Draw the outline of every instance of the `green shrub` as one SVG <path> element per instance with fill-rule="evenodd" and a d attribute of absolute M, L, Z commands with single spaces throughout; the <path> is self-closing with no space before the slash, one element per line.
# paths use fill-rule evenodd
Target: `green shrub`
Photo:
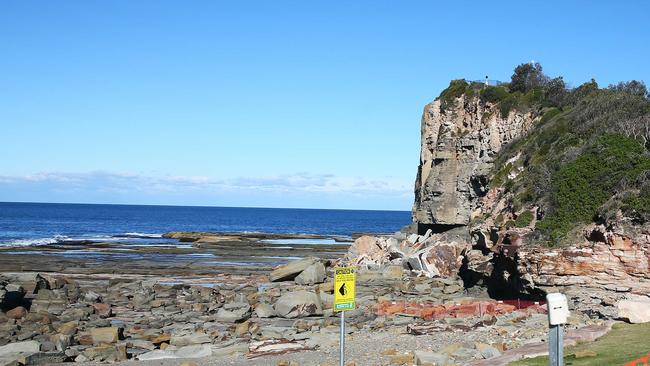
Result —
<path fill-rule="evenodd" d="M 611 221 L 619 210 L 637 222 L 650 222 L 650 152 L 650 134 L 644 134 L 646 126 L 650 126 L 650 101 L 643 96 L 643 86 L 638 83 L 621 84 L 607 89 L 600 89 L 594 80 L 568 91 L 560 78 L 550 80 L 541 86 L 532 84 L 522 86 L 521 78 L 509 88 L 493 89 L 481 96 L 482 100 L 496 101 L 502 117 L 506 117 L 511 110 L 528 111 L 542 118 L 526 135 L 519 137 L 502 148 L 495 158 L 490 187 L 503 187 L 506 192 L 512 193 L 510 205 L 513 213 L 535 204 L 546 214 L 537 226 L 536 240 L 551 240 L 551 244 L 556 244 L 579 232 L 580 226 L 595 220 Z M 521 152 L 517 165 L 522 170 L 515 179 L 506 179 L 514 167 L 506 161 Z"/>
<path fill-rule="evenodd" d="M 491 182 L 493 186 L 498 186 L 502 185 L 505 181 L 508 175 L 511 171 L 513 167 L 512 163 L 508 163 L 498 171 L 497 172 L 493 177 Z"/>
<path fill-rule="evenodd" d="M 553 107 L 553 108 L 548 109 L 543 115 L 540 121 L 541 125 L 551 120 L 558 115 L 562 113 L 562 111 L 558 108 Z"/>
<path fill-rule="evenodd" d="M 650 168 L 650 158 L 645 149 L 638 141 L 616 134 L 608 134 L 599 138 L 592 147 L 586 150 L 574 160 L 563 166 L 554 178 L 552 184 L 553 193 L 552 208 L 551 212 L 539 223 L 538 228 L 547 232 L 554 243 L 558 242 L 576 225 L 590 222 L 596 214 L 599 207 L 605 203 L 615 192 L 616 187 L 622 179 L 635 180 L 640 173 Z"/>
<path fill-rule="evenodd" d="M 521 103 L 527 106 L 541 105 L 544 100 L 545 95 L 544 94 L 543 90 L 541 88 L 537 88 L 529 91 L 525 94 L 524 94 L 522 98 Z"/>
<path fill-rule="evenodd" d="M 650 221 L 650 189 L 645 188 L 637 195 L 631 195 L 626 198 L 622 201 L 622 209 L 624 213 L 628 216 L 632 217 L 639 221 L 644 222 Z"/>
<path fill-rule="evenodd" d="M 523 211 L 516 219 L 515 222 L 515 226 L 518 228 L 523 228 L 529 226 L 533 219 L 533 213 L 529 210 L 525 210 L 527 211 Z"/>
<path fill-rule="evenodd" d="M 500 102 L 510 96 L 510 94 L 504 87 L 500 86 L 488 86 L 480 91 L 480 97 L 481 101 L 485 102 L 489 102 L 495 104 Z"/>
<path fill-rule="evenodd" d="M 509 95 L 509 96 L 502 101 L 501 101 L 500 105 L 499 105 L 501 118 L 507 118 L 511 110 L 515 109 L 515 107 L 519 105 L 519 98 L 515 95 Z"/>
<path fill-rule="evenodd" d="M 468 89 L 469 85 L 464 79 L 459 79 L 457 80 L 452 80 L 447 88 L 441 92 L 439 98 L 441 102 L 441 111 L 445 111 L 449 108 L 453 108 L 456 99 L 465 94 Z"/>

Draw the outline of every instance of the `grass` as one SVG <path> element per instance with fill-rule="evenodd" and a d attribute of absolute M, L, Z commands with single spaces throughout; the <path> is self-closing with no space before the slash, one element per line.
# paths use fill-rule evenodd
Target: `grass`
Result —
<path fill-rule="evenodd" d="M 612 331 L 594 342 L 581 344 L 565 349 L 565 365 L 569 366 L 606 365 L 622 365 L 647 355 L 650 354 L 650 323 L 640 324 L 628 324 L 618 323 L 613 326 Z M 548 366 L 548 357 L 545 356 L 517 361 L 509 364 L 509 366 Z M 576 357 L 576 353 L 581 354 L 592 354 L 592 356 Z"/>

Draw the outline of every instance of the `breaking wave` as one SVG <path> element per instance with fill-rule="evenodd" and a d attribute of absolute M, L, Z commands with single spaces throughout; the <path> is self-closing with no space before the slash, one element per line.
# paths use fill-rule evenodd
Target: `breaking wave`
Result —
<path fill-rule="evenodd" d="M 34 246 L 41 246 L 55 244 L 63 242 L 69 238 L 67 236 L 59 235 L 55 235 L 57 236 L 46 238 L 19 239 L 3 241 L 0 242 L 0 246 L 13 246 L 17 247 Z"/>

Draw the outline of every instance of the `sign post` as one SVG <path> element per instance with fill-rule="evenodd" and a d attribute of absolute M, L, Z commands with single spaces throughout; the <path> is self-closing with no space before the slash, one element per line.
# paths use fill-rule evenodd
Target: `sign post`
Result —
<path fill-rule="evenodd" d="M 345 358 L 345 310 L 352 310 L 356 308 L 355 297 L 355 269 L 352 267 L 335 267 L 334 288 L 334 302 L 333 311 L 340 311 L 340 366 L 344 366 Z"/>
<path fill-rule="evenodd" d="M 559 293 L 551 293 L 546 296 L 547 301 L 549 325 L 549 366 L 563 366 L 563 324 L 567 324 L 567 317 L 569 316 L 568 303 L 566 296 Z"/>

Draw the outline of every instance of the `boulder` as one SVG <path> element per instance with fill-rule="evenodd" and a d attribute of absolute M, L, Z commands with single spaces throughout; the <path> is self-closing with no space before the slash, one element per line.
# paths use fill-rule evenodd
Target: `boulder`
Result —
<path fill-rule="evenodd" d="M 265 303 L 259 303 L 255 308 L 255 314 L 260 318 L 268 318 L 272 317 L 276 315 L 275 310 L 272 305 Z"/>
<path fill-rule="evenodd" d="M 151 351 L 155 349 L 157 347 L 150 341 L 139 339 L 135 339 L 129 341 L 130 346 L 134 348 L 143 349 Z"/>
<path fill-rule="evenodd" d="M 422 351 L 415 351 L 415 364 L 419 366 L 442 366 L 447 365 L 449 361 L 449 357 L 444 354 L 434 352 Z"/>
<path fill-rule="evenodd" d="M 151 342 L 155 344 L 169 343 L 171 339 L 171 335 L 167 333 L 162 333 L 164 334 L 157 335 L 150 338 Z"/>
<path fill-rule="evenodd" d="M 312 264 L 303 270 L 294 280 L 296 284 L 307 285 L 312 285 L 324 282 L 327 276 L 325 267 L 322 262 L 319 261 Z"/>
<path fill-rule="evenodd" d="M 74 308 L 68 308 L 63 311 L 59 316 L 59 320 L 62 322 L 77 321 L 83 320 L 87 320 L 92 313 L 93 312 L 92 308 L 88 307 L 76 307 Z"/>
<path fill-rule="evenodd" d="M 325 309 L 332 309 L 333 307 L 334 300 L 334 296 L 335 295 L 324 292 L 320 291 L 322 292 L 319 292 L 319 296 L 321 303 L 322 308 Z"/>
<path fill-rule="evenodd" d="M 94 310 L 94 313 L 98 315 L 102 318 L 107 318 L 112 316 L 112 309 L 110 304 L 102 303 L 93 303 L 92 306 Z"/>
<path fill-rule="evenodd" d="M 250 317 L 251 313 L 251 308 L 248 303 L 240 302 L 235 302 L 226 304 L 217 311 L 216 318 L 217 321 L 228 323 L 232 323 L 244 321 Z"/>
<path fill-rule="evenodd" d="M 44 313 L 56 315 L 60 315 L 66 308 L 68 304 L 67 300 L 62 299 L 48 298 L 39 299 L 38 297 L 44 292 L 48 292 L 51 290 L 41 290 L 38 295 L 36 299 L 32 301 L 30 311 L 36 313 Z"/>
<path fill-rule="evenodd" d="M 101 346 L 92 347 L 88 348 L 83 351 L 82 355 L 89 360 L 103 362 L 109 362 L 122 361 L 127 359 L 126 346 L 124 345 L 99 345 Z"/>
<path fill-rule="evenodd" d="M 17 360 L 8 358 L 0 358 L 0 366 L 19 366 L 23 365 Z"/>
<path fill-rule="evenodd" d="M 78 322 L 74 321 L 69 321 L 71 322 L 67 322 L 60 325 L 56 328 L 57 332 L 58 332 L 65 335 L 73 335 L 77 332 Z"/>
<path fill-rule="evenodd" d="M 20 362 L 30 366 L 35 365 L 48 365 L 61 363 L 66 361 L 68 358 L 64 352 L 61 351 L 57 352 L 42 352 L 34 353 L 25 357 Z"/>
<path fill-rule="evenodd" d="M 10 343 L 0 347 L 0 357 L 9 355 L 14 354 L 30 354 L 35 353 L 40 351 L 41 344 L 39 342 L 31 340 L 29 341 Z"/>
<path fill-rule="evenodd" d="M 193 332 L 195 333 L 183 334 L 180 335 L 174 334 L 171 335 L 170 344 L 179 347 L 198 344 L 211 343 L 213 338 L 207 334 L 203 332 Z"/>
<path fill-rule="evenodd" d="M 374 237 L 365 235 L 356 239 L 349 249 L 347 255 L 353 263 L 357 264 L 372 265 L 377 265 L 385 263 L 389 261 L 389 254 L 387 248 L 387 242 L 385 238 Z"/>
<path fill-rule="evenodd" d="M 309 257 L 292 261 L 275 269 L 270 273 L 269 278 L 272 282 L 290 280 L 292 280 L 308 267 L 317 262 L 317 258 Z"/>
<path fill-rule="evenodd" d="M 323 313 L 321 302 L 317 294 L 309 291 L 295 291 L 291 292 L 287 292 L 280 297 L 275 304 L 274 308 L 278 316 L 289 318 L 304 317 L 312 315 L 322 315 Z"/>
<path fill-rule="evenodd" d="M 27 315 L 27 311 L 24 307 L 20 306 L 8 311 L 6 314 L 7 317 L 11 319 L 20 319 L 26 316 Z"/>
<path fill-rule="evenodd" d="M 93 344 L 97 345 L 100 344 L 110 344 L 115 343 L 119 340 L 119 336 L 122 329 L 115 327 L 102 327 L 100 328 L 91 328 L 90 332 L 92 339 Z"/>
<path fill-rule="evenodd" d="M 36 294 L 41 290 L 45 289 L 46 290 L 50 290 L 51 288 L 49 281 L 45 278 L 39 274 L 37 274 L 35 280 L 35 285 L 33 293 Z"/>
<path fill-rule="evenodd" d="M 618 318 L 627 321 L 631 323 L 643 323 L 650 322 L 650 300 L 620 300 L 617 304 L 618 314 Z"/>
<path fill-rule="evenodd" d="M 244 337 L 248 334 L 251 324 L 249 320 L 246 321 L 235 326 L 234 335 L 237 337 Z"/>
<path fill-rule="evenodd" d="M 84 301 L 88 302 L 89 303 L 101 302 L 101 295 L 100 295 L 95 292 L 91 290 L 90 290 L 86 292 L 83 297 Z"/>
<path fill-rule="evenodd" d="M 54 345 L 56 350 L 61 351 L 65 351 L 72 342 L 72 335 L 68 335 L 62 334 L 58 333 L 60 334 L 55 334 L 50 336 L 50 340 Z"/>

